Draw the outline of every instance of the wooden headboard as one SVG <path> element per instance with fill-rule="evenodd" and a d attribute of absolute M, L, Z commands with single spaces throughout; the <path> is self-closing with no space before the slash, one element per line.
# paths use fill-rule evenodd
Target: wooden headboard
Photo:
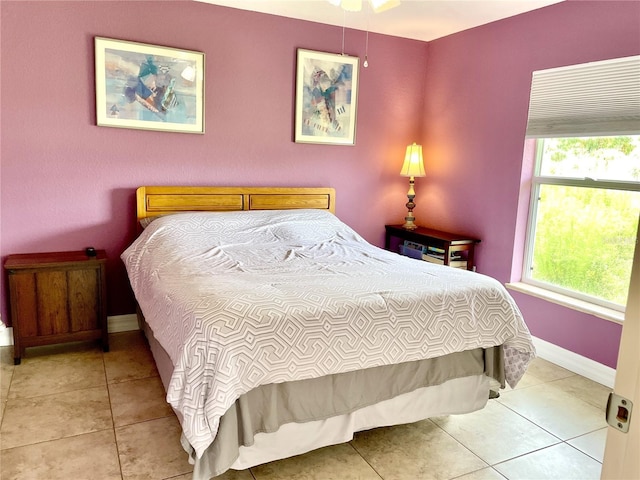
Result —
<path fill-rule="evenodd" d="M 331 188 L 281 187 L 196 187 L 174 186 L 142 186 L 137 189 L 137 217 L 138 221 L 144 218 L 172 213 L 192 211 L 232 211 L 255 210 L 297 209 L 323 209 L 335 214 L 335 190 Z"/>

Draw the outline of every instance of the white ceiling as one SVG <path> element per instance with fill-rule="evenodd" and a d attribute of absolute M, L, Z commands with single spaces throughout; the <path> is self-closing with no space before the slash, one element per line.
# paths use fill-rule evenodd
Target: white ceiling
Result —
<path fill-rule="evenodd" d="M 340 8 L 330 4 L 327 0 L 195 0 L 206 3 L 328 24 L 351 28 L 424 41 L 428 41 L 461 31 L 557 3 L 563 0 L 401 0 L 401 6 L 376 14 L 372 12 L 366 0 L 361 12 L 345 12 Z"/>

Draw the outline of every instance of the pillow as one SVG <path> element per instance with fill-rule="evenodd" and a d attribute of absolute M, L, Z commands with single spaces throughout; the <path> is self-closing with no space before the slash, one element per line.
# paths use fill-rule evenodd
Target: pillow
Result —
<path fill-rule="evenodd" d="M 182 213 L 194 213 L 189 211 L 183 211 L 185 212 L 166 213 L 158 215 L 146 217 L 140 220 L 139 223 L 142 229 L 144 230 L 150 223 L 159 218 L 165 216 L 170 215 L 174 215 Z"/>
<path fill-rule="evenodd" d="M 139 223 L 142 229 L 144 229 L 153 221 L 159 217 L 157 216 L 150 216 L 152 217 L 148 217 L 142 218 L 139 222 Z"/>

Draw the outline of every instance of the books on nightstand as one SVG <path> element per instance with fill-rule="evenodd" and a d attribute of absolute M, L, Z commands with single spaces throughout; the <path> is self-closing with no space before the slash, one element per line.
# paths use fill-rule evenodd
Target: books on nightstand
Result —
<path fill-rule="evenodd" d="M 427 246 L 411 241 L 405 240 L 404 243 L 400 245 L 400 253 L 413 258 L 421 259 L 428 262 L 443 265 L 445 264 L 445 250 L 434 246 Z M 467 259 L 458 252 L 451 252 L 447 265 L 454 268 L 467 269 Z"/>
<path fill-rule="evenodd" d="M 421 259 L 426 247 L 418 243 L 405 240 L 404 243 L 399 246 L 400 254 L 407 256 L 412 258 Z"/>
<path fill-rule="evenodd" d="M 467 269 L 468 264 L 466 260 L 461 259 L 455 260 L 451 259 L 447 265 L 453 268 Z M 444 265 L 444 258 L 439 258 L 429 255 L 423 255 L 422 258 L 423 260 L 428 262 L 437 264 Z"/>

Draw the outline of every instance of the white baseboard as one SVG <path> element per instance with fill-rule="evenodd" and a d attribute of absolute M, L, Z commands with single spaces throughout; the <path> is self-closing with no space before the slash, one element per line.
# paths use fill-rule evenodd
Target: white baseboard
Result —
<path fill-rule="evenodd" d="M 138 330 L 139 328 L 138 322 L 136 314 L 127 314 L 125 315 L 109 316 L 107 320 L 108 320 L 108 333 L 114 333 L 134 330 Z"/>
<path fill-rule="evenodd" d="M 615 381 L 616 370 L 612 368 L 543 340 L 533 336 L 533 342 L 539 357 L 553 363 L 566 369 L 610 388 L 613 388 Z"/>
<path fill-rule="evenodd" d="M 13 334 L 12 329 L 11 327 L 7 327 L 2 323 L 0 323 L 0 346 L 8 346 L 13 345 Z"/>
<path fill-rule="evenodd" d="M 136 313 L 123 315 L 110 316 L 107 318 L 108 324 L 108 333 L 114 333 L 135 330 L 139 329 Z M 13 345 L 13 336 L 12 327 L 7 327 L 0 323 L 0 346 L 8 346 Z"/>

